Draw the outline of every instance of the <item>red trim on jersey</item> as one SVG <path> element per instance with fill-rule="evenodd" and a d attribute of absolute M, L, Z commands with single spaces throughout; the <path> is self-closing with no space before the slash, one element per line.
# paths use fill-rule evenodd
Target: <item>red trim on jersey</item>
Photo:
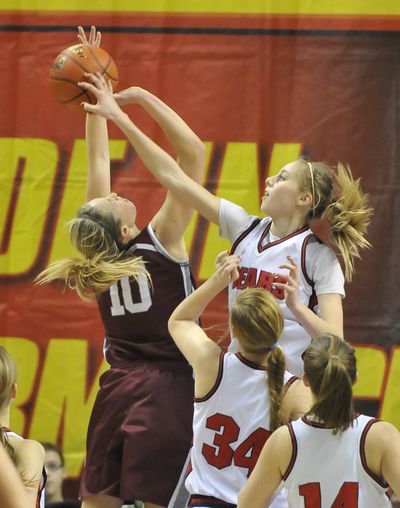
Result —
<path fill-rule="evenodd" d="M 309 299 L 308 306 L 311 311 L 318 303 L 318 299 L 314 287 L 314 283 L 308 275 L 306 268 L 306 248 L 312 238 L 314 238 L 320 243 L 319 239 L 313 234 L 309 234 L 304 240 L 302 245 L 301 254 L 301 269 L 303 274 L 308 284 L 312 287 L 312 292 Z"/>
<path fill-rule="evenodd" d="M 323 422 L 321 422 L 313 420 L 308 419 L 307 417 L 311 416 L 307 414 L 305 414 L 301 419 L 304 423 L 310 426 L 315 428 L 326 429 L 332 429 L 335 427 L 329 427 Z M 353 421 L 359 417 L 361 415 L 358 413 L 354 413 L 353 416 L 351 424 L 352 426 Z"/>
<path fill-rule="evenodd" d="M 228 508 L 236 508 L 236 505 L 214 497 L 196 494 L 190 496 L 189 503 L 189 508 L 203 507 L 212 508 L 221 508 L 219 507 Z"/>
<path fill-rule="evenodd" d="M 231 248 L 230 253 L 231 254 L 233 254 L 238 245 L 261 221 L 262 220 L 260 218 L 256 218 L 251 224 L 234 242 Z"/>
<path fill-rule="evenodd" d="M 267 367 L 262 365 L 257 364 L 246 358 L 239 352 L 238 352 L 234 354 L 239 360 L 247 366 L 253 369 L 258 370 L 267 371 Z"/>
<path fill-rule="evenodd" d="M 211 397 L 217 390 L 221 382 L 223 374 L 224 356 L 225 358 L 226 351 L 222 350 L 220 355 L 219 362 L 219 368 L 216 380 L 213 387 L 211 389 L 205 396 L 196 398 L 197 397 L 194 397 L 194 401 L 195 403 L 199 403 L 204 402 L 211 398 Z"/>
<path fill-rule="evenodd" d="M 294 382 L 300 379 L 300 378 L 294 375 L 293 376 L 289 378 L 289 380 L 285 383 L 284 388 L 285 391 L 287 391 Z"/>
<path fill-rule="evenodd" d="M 293 237 L 306 231 L 309 227 L 310 226 L 306 225 L 290 234 L 286 236 L 272 242 L 267 243 L 266 245 L 262 245 L 263 241 L 269 232 L 272 222 L 272 220 L 266 227 L 263 233 L 262 234 L 257 246 L 258 252 L 262 252 L 269 248 L 279 244 Z"/>
<path fill-rule="evenodd" d="M 312 238 L 316 238 L 315 235 L 311 234 L 306 237 L 305 238 L 302 245 L 301 254 L 301 266 L 302 272 L 306 280 L 310 286 L 314 286 L 314 283 L 308 275 L 306 268 L 306 248 L 308 244 Z"/>
<path fill-rule="evenodd" d="M 369 469 L 366 458 L 365 451 L 365 443 L 368 432 L 373 424 L 382 421 L 377 419 L 371 419 L 366 425 L 362 433 L 360 441 L 360 445 L 359 449 L 361 460 L 362 465 L 366 473 L 377 483 L 383 488 L 387 488 L 388 486 L 387 482 L 383 478 L 378 476 Z"/>
<path fill-rule="evenodd" d="M 298 449 L 297 440 L 291 423 L 289 422 L 287 425 L 290 434 L 292 445 L 292 454 L 291 459 L 287 468 L 285 472 L 282 476 L 282 480 L 286 481 L 293 468 L 294 465 L 297 457 Z"/>

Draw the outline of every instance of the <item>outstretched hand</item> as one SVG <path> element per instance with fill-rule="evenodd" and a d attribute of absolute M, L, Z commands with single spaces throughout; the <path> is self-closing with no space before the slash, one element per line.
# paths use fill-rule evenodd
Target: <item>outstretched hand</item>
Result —
<path fill-rule="evenodd" d="M 298 266 L 295 260 L 291 256 L 287 256 L 288 262 L 283 264 L 278 267 L 281 269 L 285 269 L 289 270 L 289 275 L 278 274 L 280 278 L 286 279 L 286 283 L 280 282 L 274 282 L 272 285 L 284 291 L 285 301 L 288 308 L 292 311 L 302 304 L 300 297 L 299 291 L 300 287 L 300 281 L 298 273 Z"/>
<path fill-rule="evenodd" d="M 227 255 L 225 250 L 217 256 L 217 270 L 214 275 L 220 283 L 221 282 L 225 287 L 231 282 L 233 282 L 238 279 L 239 275 L 239 269 L 241 258 L 236 255 Z M 220 258 L 218 263 L 219 256 Z"/>
<path fill-rule="evenodd" d="M 89 39 L 87 39 L 85 32 L 82 26 L 78 26 L 78 32 L 77 37 L 81 44 L 89 44 L 95 46 L 100 47 L 101 41 L 101 32 L 97 31 L 95 27 L 96 26 L 91 26 L 90 32 L 89 35 Z"/>
<path fill-rule="evenodd" d="M 92 82 L 79 82 L 78 85 L 86 90 L 90 91 L 97 99 L 97 104 L 91 104 L 84 101 L 81 105 L 85 111 L 91 113 L 95 113 L 107 119 L 112 119 L 121 111 L 113 96 L 113 90 L 111 82 L 106 80 L 98 71 L 95 74 L 85 73 L 85 76 Z"/>

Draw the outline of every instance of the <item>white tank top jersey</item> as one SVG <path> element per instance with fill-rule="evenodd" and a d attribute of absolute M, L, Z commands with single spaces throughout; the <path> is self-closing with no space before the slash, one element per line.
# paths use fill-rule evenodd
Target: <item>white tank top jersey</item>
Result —
<path fill-rule="evenodd" d="M 231 252 L 242 257 L 238 280 L 229 286 L 229 309 L 233 305 L 240 291 L 249 287 L 261 287 L 271 292 L 277 299 L 284 316 L 284 332 L 279 341 L 285 352 L 287 370 L 299 377 L 303 372 L 303 363 L 301 356 L 310 343 L 311 338 L 286 305 L 283 290 L 274 289 L 273 282 L 284 282 L 276 274 L 288 274 L 288 270 L 279 268 L 283 264 L 288 262 L 287 256 L 293 257 L 299 268 L 300 288 L 299 292 L 301 301 L 318 315 L 319 313 L 317 295 L 329 293 L 337 293 L 344 297 L 344 277 L 339 263 L 334 253 L 314 236 L 307 225 L 282 239 L 271 235 L 271 218 L 262 219 L 250 215 L 241 207 L 222 199 L 220 207 L 220 222 L 221 236 L 228 238 L 233 243 Z M 237 340 L 233 337 L 230 351 L 237 351 Z"/>
<path fill-rule="evenodd" d="M 288 425 L 292 441 L 293 451 L 292 458 L 284 477 L 285 484 L 288 489 L 289 508 L 382 508 L 391 506 L 386 491 L 388 486 L 385 481 L 372 473 L 367 467 L 365 453 L 365 441 L 369 428 L 379 420 L 363 415 L 357 415 L 353 421 L 353 426 L 344 431 L 334 435 L 331 429 L 325 428 L 323 424 L 310 420 L 304 417 L 293 422 Z"/>
<path fill-rule="evenodd" d="M 45 493 L 46 473 L 43 467 L 42 477 L 40 483 L 36 500 L 36 508 L 45 508 Z M 21 436 L 14 432 L 10 430 L 5 430 L 5 434 L 9 437 L 15 437 L 23 440 L 22 436 Z"/>
<path fill-rule="evenodd" d="M 193 426 L 194 439 L 191 454 L 191 468 L 186 480 L 186 487 L 190 494 L 194 494 L 213 497 L 236 505 L 239 490 L 246 482 L 270 433 L 269 427 L 270 412 L 266 374 L 266 368 L 248 361 L 239 353 L 221 352 L 218 377 L 212 389 L 204 398 L 195 398 Z M 278 494 L 275 504 L 270 504 L 275 508 L 287 507 L 286 495 Z M 286 371 L 284 381 L 289 384 L 297 379 Z"/>

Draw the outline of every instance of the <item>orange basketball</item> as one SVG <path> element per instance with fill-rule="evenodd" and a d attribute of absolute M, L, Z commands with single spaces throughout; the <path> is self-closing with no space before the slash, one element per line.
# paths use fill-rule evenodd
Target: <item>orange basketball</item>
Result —
<path fill-rule="evenodd" d="M 96 97 L 90 92 L 79 87 L 76 83 L 88 80 L 84 75 L 85 72 L 92 73 L 98 71 L 108 80 L 110 80 L 114 90 L 118 82 L 118 70 L 114 61 L 111 57 L 104 49 L 88 44 L 78 44 L 64 49 L 56 58 L 50 70 L 50 79 L 54 94 L 59 102 L 75 108 L 80 108 L 81 102 L 88 102 L 94 104 L 97 102 Z"/>

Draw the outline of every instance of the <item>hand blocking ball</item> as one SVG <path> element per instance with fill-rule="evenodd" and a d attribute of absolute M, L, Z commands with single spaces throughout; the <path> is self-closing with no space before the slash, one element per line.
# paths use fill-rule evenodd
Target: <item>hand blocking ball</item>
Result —
<path fill-rule="evenodd" d="M 86 101 L 94 105 L 97 101 L 96 97 L 89 91 L 78 86 L 77 83 L 83 81 L 88 81 L 83 73 L 93 73 L 97 71 L 101 73 L 105 79 L 111 81 L 114 91 L 118 82 L 118 70 L 114 61 L 108 53 L 103 49 L 94 45 L 84 44 L 78 44 L 64 49 L 56 58 L 50 70 L 50 78 L 54 94 L 59 102 L 74 108 L 81 108 L 81 103 Z"/>

